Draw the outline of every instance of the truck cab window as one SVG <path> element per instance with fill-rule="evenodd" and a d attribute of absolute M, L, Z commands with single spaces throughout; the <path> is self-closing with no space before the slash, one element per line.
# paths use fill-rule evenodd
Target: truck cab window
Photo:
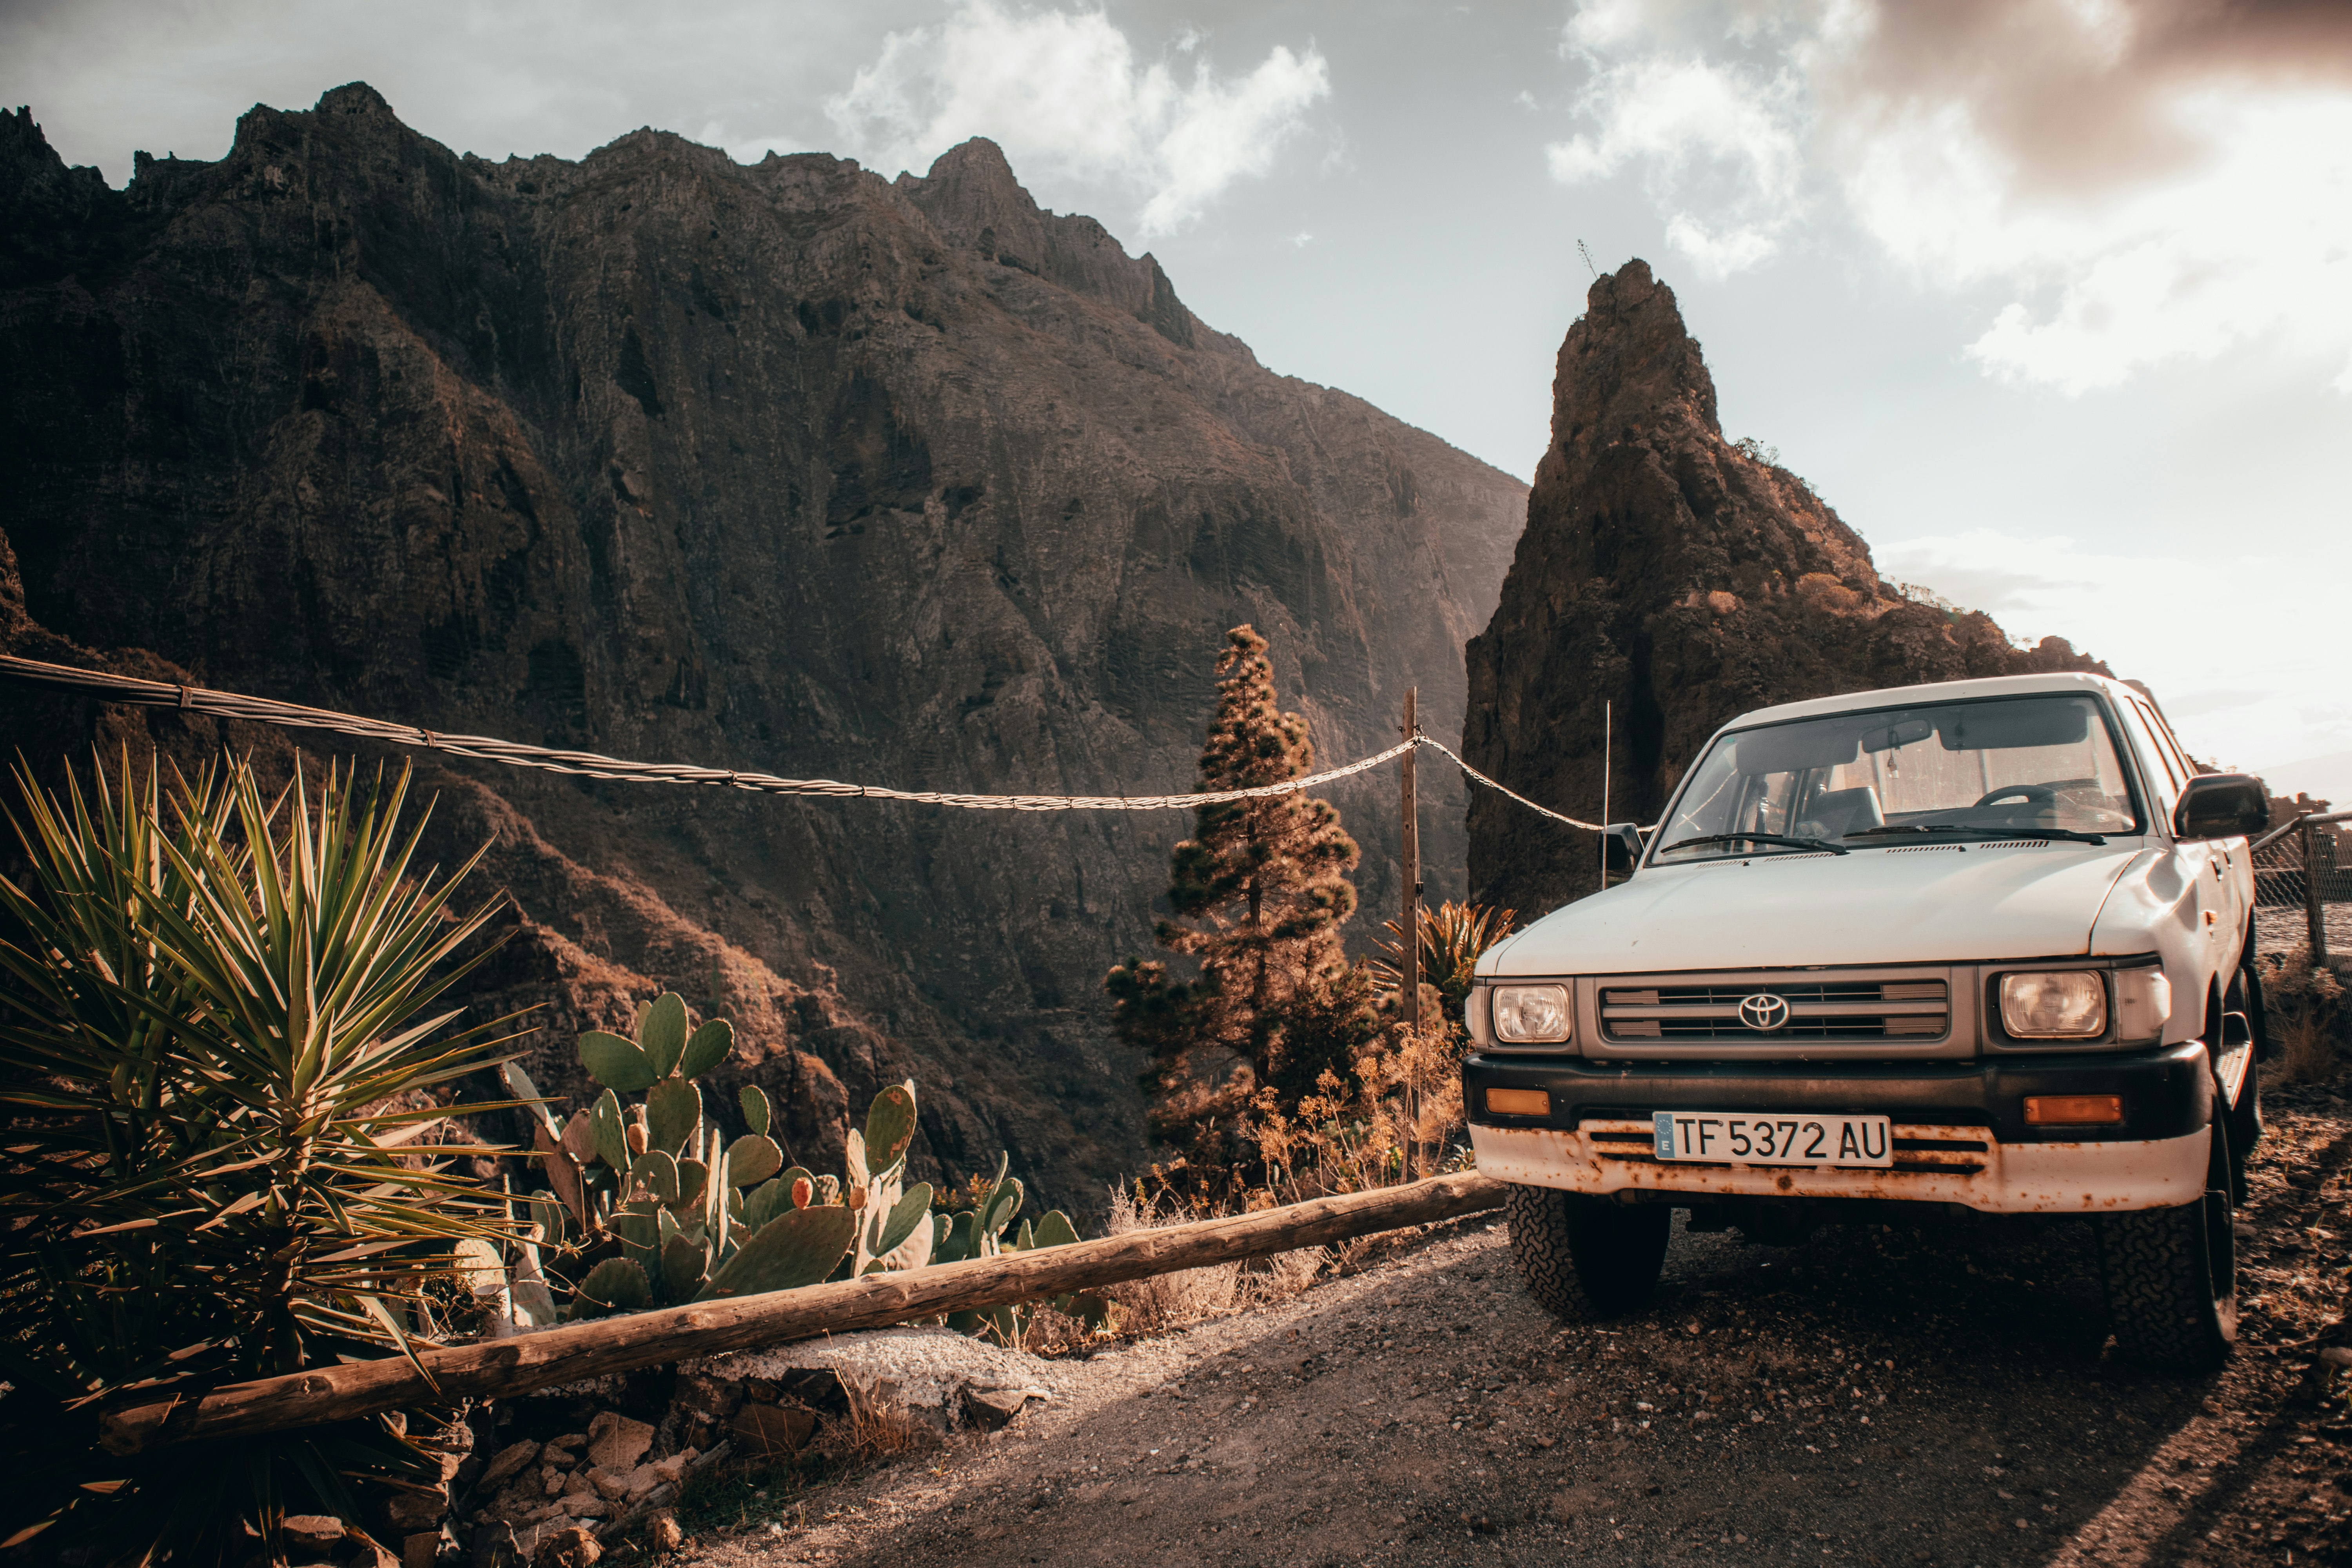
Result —
<path fill-rule="evenodd" d="M 1695 767 L 1659 839 L 1661 845 L 1751 832 L 1859 846 L 1947 832 L 1954 837 L 2004 833 L 2098 834 L 2138 831 L 2138 811 L 2102 708 L 2094 698 L 2057 695 L 1982 700 L 1897 710 L 1841 713 L 1724 734 Z M 1804 846 L 1764 846 L 1718 841 L 1657 852 L 1658 864 L 1752 853 L 1803 853 Z"/>

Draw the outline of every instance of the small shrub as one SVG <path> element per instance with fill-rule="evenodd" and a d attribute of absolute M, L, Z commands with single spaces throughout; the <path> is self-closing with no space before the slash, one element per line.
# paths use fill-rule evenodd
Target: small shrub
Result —
<path fill-rule="evenodd" d="M 2339 1043 L 2347 1020 L 2344 987 L 2331 969 L 2313 964 L 2308 947 L 2299 947 L 2284 955 L 2264 958 L 2263 994 L 2269 1015 L 2268 1026 L 2279 1049 L 2275 1076 L 2284 1084 L 2321 1084 L 2333 1080 L 2337 1068 Z"/>
<path fill-rule="evenodd" d="M 2294 1017 L 2274 1025 L 2279 1050 L 2277 1075 L 2280 1082 L 2290 1085 L 2327 1083 L 2335 1078 L 2337 1065 L 2337 1047 L 2330 1031 L 2309 1017 Z"/>
<path fill-rule="evenodd" d="M 1219 1264 L 1132 1280 L 1106 1288 L 1103 1294 L 1121 1309 L 1118 1328 L 1131 1332 L 1151 1332 L 1192 1323 L 1230 1311 L 1236 1305 L 1240 1270 L 1238 1264 Z M 1140 1181 L 1133 1188 L 1112 1188 L 1106 1236 L 1115 1237 L 1186 1223 L 1209 1216 L 1165 1189 L 1156 1196 L 1146 1193 Z"/>

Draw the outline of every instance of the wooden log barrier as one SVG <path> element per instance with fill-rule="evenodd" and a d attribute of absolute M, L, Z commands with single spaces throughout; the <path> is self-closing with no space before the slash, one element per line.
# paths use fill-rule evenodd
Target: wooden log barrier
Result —
<path fill-rule="evenodd" d="M 1139 1278 L 1295 1250 L 1499 1207 L 1504 1187 L 1490 1178 L 1466 1173 L 1096 1240 L 758 1295 L 595 1320 L 499 1340 L 345 1364 L 218 1387 L 198 1397 L 182 1396 L 114 1411 L 102 1417 L 101 1446 L 117 1456 L 194 1440 L 288 1429 L 467 1397 L 501 1396 L 694 1357 L 1101 1288 Z"/>

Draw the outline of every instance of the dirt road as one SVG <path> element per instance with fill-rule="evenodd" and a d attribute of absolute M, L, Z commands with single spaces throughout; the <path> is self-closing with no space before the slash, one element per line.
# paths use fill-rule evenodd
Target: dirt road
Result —
<path fill-rule="evenodd" d="M 1832 1228 L 1793 1250 L 1676 1231 L 1664 1285 L 1651 1310 L 1606 1326 L 1562 1328 L 1521 1291 L 1500 1226 L 1475 1220 L 1402 1258 L 1268 1309 L 1049 1369 L 1058 1394 L 1007 1428 L 828 1489 L 788 1520 L 769 1519 L 746 1480 L 732 1529 L 704 1528 L 688 1559 L 714 1564 L 1330 1563 L 1752 1563 L 2240 1564 L 2352 1561 L 2347 1413 L 2305 1341 L 2342 1315 L 2346 1163 L 2352 1158 L 2352 1110 L 2321 1099 L 2274 1117 L 2241 1231 L 2248 1301 L 2242 1345 L 2221 1373 L 2190 1380 L 2136 1371 L 2105 1352 L 2092 1232 L 2080 1222 L 2004 1222 L 1947 1229 Z"/>

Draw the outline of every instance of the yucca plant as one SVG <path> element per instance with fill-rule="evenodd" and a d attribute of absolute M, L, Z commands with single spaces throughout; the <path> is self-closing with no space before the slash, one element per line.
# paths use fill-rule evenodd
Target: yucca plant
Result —
<path fill-rule="evenodd" d="M 1449 900 L 1435 908 L 1418 906 L 1419 962 L 1421 980 L 1439 990 L 1448 1019 L 1459 1026 L 1479 954 L 1509 933 L 1516 910 Z M 1400 984 L 1403 952 L 1401 921 L 1392 919 L 1383 923 L 1384 937 L 1374 943 L 1381 956 L 1371 964 L 1387 988 L 1393 991 Z"/>
<path fill-rule="evenodd" d="M 268 795 L 245 761 L 136 777 L 128 758 L 54 796 L 18 769 L 23 816 L 9 813 L 28 872 L 0 893 L 0 1373 L 16 1386 L 0 1405 L 9 1475 L 0 1541 L 14 1545 L 46 1531 L 45 1553 L 85 1534 L 89 1561 L 202 1563 L 274 1548 L 285 1512 L 353 1513 L 349 1479 L 414 1472 L 424 1461 L 391 1418 L 115 1459 L 94 1447 L 98 1415 L 112 1404 L 363 1356 L 400 1353 L 444 1335 L 464 1245 L 477 1259 L 507 1231 L 499 1195 L 403 1141 L 443 1111 L 426 1092 L 498 1060 L 492 1026 L 457 1032 L 431 1005 L 495 945 L 462 957 L 497 904 L 457 911 L 452 897 L 474 861 L 445 879 L 414 867 L 424 820 L 402 828 L 408 775 L 361 787 L 349 769 Z"/>

